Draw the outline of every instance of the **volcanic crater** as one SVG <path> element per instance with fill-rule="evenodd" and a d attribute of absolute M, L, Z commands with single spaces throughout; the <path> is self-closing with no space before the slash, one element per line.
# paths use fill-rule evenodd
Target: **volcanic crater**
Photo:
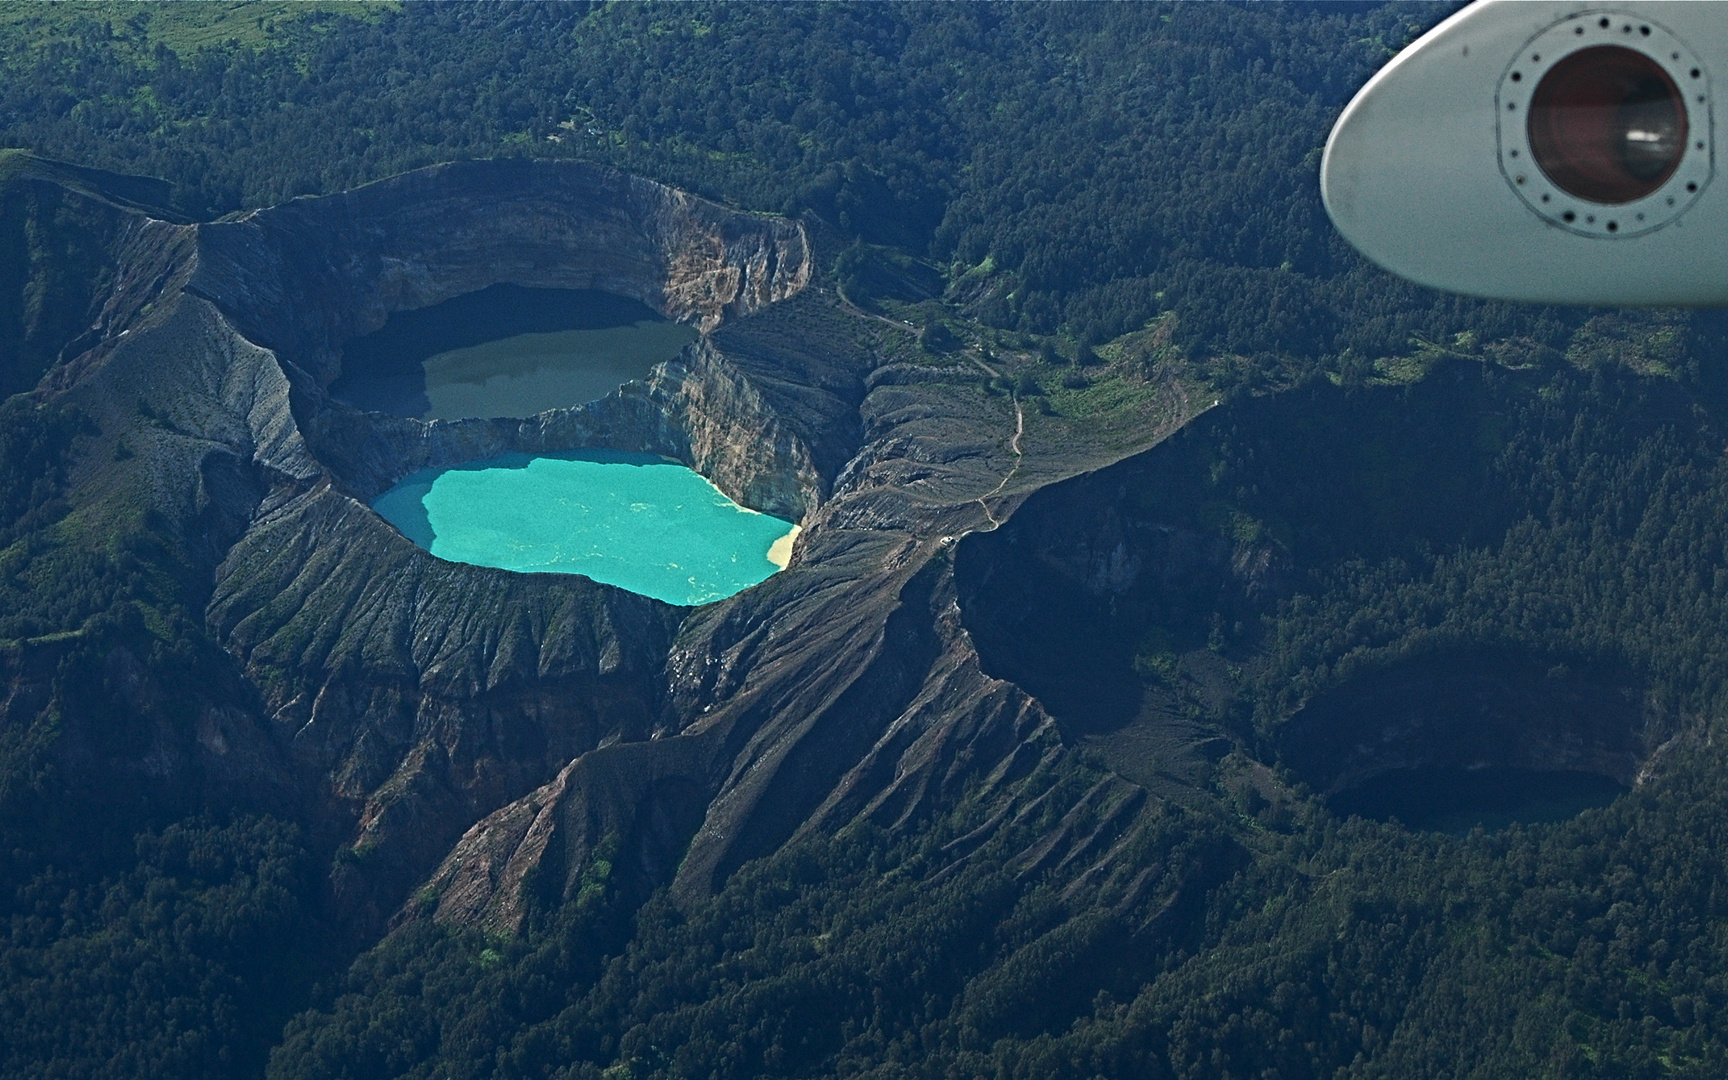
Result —
<path fill-rule="evenodd" d="M 1277 650 L 1293 610 L 1334 602 L 1357 568 L 1377 565 L 1414 579 L 1427 560 L 1494 546 L 1531 511 L 1518 501 L 1518 477 L 1497 473 L 1490 425 L 1504 405 L 1480 370 L 1460 364 L 1413 386 L 1350 392 L 1327 386 L 1226 405 L 1144 454 L 1034 493 L 1002 529 L 970 536 L 961 545 L 955 571 L 963 617 L 986 671 L 1035 693 L 1070 739 L 1150 789 L 1171 792 L 1206 775 L 1233 742 L 1324 797 L 1341 813 L 1424 822 L 1540 820 L 1608 800 L 1638 781 L 1679 720 L 1654 701 L 1636 669 L 1612 655 L 1582 655 L 1532 642 L 1474 641 L 1446 628 L 1443 603 L 1403 641 L 1387 629 L 1381 643 L 1322 673 L 1277 669 Z M 1255 715 L 1249 707 L 1256 679 L 1312 685 L 1287 711 Z M 1479 429 L 1435 419 L 1483 416 Z"/>
<path fill-rule="evenodd" d="M 1027 492 L 1151 446 L 1187 420 L 1187 393 L 1151 393 L 1130 435 L 1101 439 L 1077 422 L 1026 416 L 1013 399 L 980 394 L 970 361 L 923 354 L 905 325 L 853 309 L 823 271 L 839 249 L 819 221 L 739 213 L 640 178 L 589 165 L 499 161 L 436 166 L 335 196 L 303 199 L 213 223 L 184 225 L 128 211 L 116 252 L 121 269 L 93 350 L 53 374 L 118 447 L 91 480 L 183 537 L 191 592 L 242 681 L 199 690 L 197 734 L 151 749 L 152 775 L 200 774 L 217 789 L 305 820 L 332 859 L 330 901 L 358 943 L 370 940 L 394 918 L 431 918 L 512 930 L 532 905 L 573 894 L 596 847 L 607 842 L 626 894 L 706 895 L 744 863 L 798 836 L 866 819 L 893 829 L 920 820 L 986 779 L 1008 804 L 1052 762 L 1061 737 L 1033 697 L 981 672 L 955 606 L 951 563 L 957 538 L 1004 521 Z M 513 455 L 552 457 L 577 451 L 654 455 L 689 465 L 741 506 L 804 526 L 787 570 L 727 600 L 692 609 L 567 574 L 521 573 L 436 559 L 368 505 L 407 476 Z M 675 356 L 597 399 L 520 416 L 439 417 L 355 404 L 368 340 L 396 315 L 431 311 L 493 289 L 606 294 L 700 333 Z M 1086 849 L 1085 813 L 1047 842 Z M 1115 780 L 1102 804 L 1127 812 L 1143 802 Z"/>

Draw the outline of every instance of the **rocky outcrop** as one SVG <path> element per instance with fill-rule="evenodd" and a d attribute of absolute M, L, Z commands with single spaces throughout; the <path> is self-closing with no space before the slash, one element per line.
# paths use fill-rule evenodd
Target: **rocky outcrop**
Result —
<path fill-rule="evenodd" d="M 536 901 L 550 905 L 577 900 L 591 877 L 596 853 L 605 852 L 609 876 L 639 897 L 673 877 L 692 831 L 701 823 L 708 793 L 699 781 L 713 747 L 705 740 L 683 739 L 669 743 L 635 742 L 607 746 L 574 759 L 549 783 L 480 820 L 462 837 L 414 900 L 413 912 L 429 909 L 438 922 L 480 926 L 497 934 L 518 932 Z"/>

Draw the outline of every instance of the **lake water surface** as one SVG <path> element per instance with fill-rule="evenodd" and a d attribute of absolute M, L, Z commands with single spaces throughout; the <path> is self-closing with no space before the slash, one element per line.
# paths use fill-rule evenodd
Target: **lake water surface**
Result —
<path fill-rule="evenodd" d="M 693 469 L 663 458 L 601 449 L 545 456 L 513 455 L 412 475 L 373 501 L 373 507 L 416 544 L 447 560 L 523 572 L 573 573 L 677 605 L 695 605 L 722 599 L 762 581 L 785 566 L 798 528 L 792 523 L 739 506 Z"/>
<path fill-rule="evenodd" d="M 1337 813 L 1381 820 L 1397 819 L 1410 828 L 1461 835 L 1479 826 L 1492 831 L 1516 823 L 1527 824 L 1565 820 L 1593 807 L 1605 806 L 1627 789 L 1611 779 L 1592 773 L 1497 767 L 1475 769 L 1426 767 L 1387 771 L 1331 798 L 1328 805 Z"/>
<path fill-rule="evenodd" d="M 639 302 L 592 290 L 531 289 L 502 284 L 419 310 L 394 313 L 380 330 L 345 345 L 342 376 L 330 387 L 332 395 L 362 409 L 427 420 L 475 417 L 520 417 L 600 399 L 626 382 L 645 379 L 655 365 L 676 357 L 697 335 L 693 328 L 666 320 Z"/>

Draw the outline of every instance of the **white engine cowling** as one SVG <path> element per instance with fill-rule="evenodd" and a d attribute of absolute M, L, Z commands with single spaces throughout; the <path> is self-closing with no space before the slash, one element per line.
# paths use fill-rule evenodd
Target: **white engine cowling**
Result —
<path fill-rule="evenodd" d="M 1422 285 L 1489 298 L 1553 303 L 1702 306 L 1728 304 L 1728 186 L 1714 175 L 1712 60 L 1728 59 L 1728 2 L 1633 2 L 1602 6 L 1520 0 L 1483 0 L 1448 19 L 1395 57 L 1350 101 L 1330 135 L 1322 164 L 1321 187 L 1327 210 L 1343 235 L 1374 262 Z"/>

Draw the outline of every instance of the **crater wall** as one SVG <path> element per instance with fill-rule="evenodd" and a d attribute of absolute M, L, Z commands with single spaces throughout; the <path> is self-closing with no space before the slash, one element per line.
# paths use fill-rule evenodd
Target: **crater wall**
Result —
<path fill-rule="evenodd" d="M 1637 664 L 1576 622 L 1617 618 L 1611 603 L 1560 612 L 1550 625 L 1525 610 L 1489 608 L 1467 574 L 1507 574 L 1497 556 L 1527 568 L 1538 556 L 1494 553 L 1513 542 L 1536 543 L 1556 497 L 1536 490 L 1521 459 L 1503 459 L 1494 433 L 1523 390 L 1501 373 L 1462 366 L 1443 367 L 1418 385 L 1352 391 L 1326 386 L 1232 403 L 1136 458 L 1038 491 L 1000 530 L 967 537 L 956 560 L 961 615 L 988 673 L 1017 682 L 1038 697 L 1072 739 L 1088 743 L 1129 776 L 1205 771 L 1192 752 L 1210 739 L 1285 766 L 1310 788 L 1331 795 L 1394 769 L 1487 767 L 1592 773 L 1630 786 L 1681 722 L 1653 696 Z M 1568 569 L 1543 569 L 1580 596 L 1597 588 Z M 1368 608 L 1362 593 L 1391 600 Z"/>
<path fill-rule="evenodd" d="M 492 161 L 456 163 L 420 170 L 334 196 L 303 199 L 199 228 L 199 267 L 189 287 L 217 304 L 243 334 L 328 385 L 339 371 L 342 343 L 380 328 L 390 312 L 421 308 L 501 282 L 533 287 L 601 290 L 640 301 L 664 315 L 707 331 L 797 293 L 811 280 L 812 254 L 805 228 L 791 219 L 738 213 L 639 177 L 580 163 Z"/>
<path fill-rule="evenodd" d="M 1459 652 L 1402 663 L 1359 676 L 1306 704 L 1279 730 L 1279 756 L 1298 777 L 1322 794 L 1334 794 L 1387 771 L 1435 766 L 1468 769 L 1495 767 L 1598 774 L 1630 787 L 1665 730 L 1664 718 L 1650 709 L 1640 680 L 1610 664 L 1568 664 L 1549 658 Z"/>
<path fill-rule="evenodd" d="M 611 446 L 681 458 L 747 506 L 801 520 L 818 505 L 826 489 L 803 431 L 791 428 L 708 335 L 650 378 L 589 406 L 550 411 L 526 420 L 421 421 L 361 413 L 325 393 L 340 370 L 343 343 L 380 326 L 389 314 L 495 285 L 599 289 L 635 299 L 708 332 L 797 295 L 813 271 L 806 230 L 788 219 L 738 214 L 642 179 L 591 166 L 484 162 L 430 168 L 330 198 L 306 199 L 200 228 L 187 302 L 213 305 L 253 353 L 254 381 L 278 384 L 255 428 L 276 433 L 271 487 L 216 570 L 208 624 L 260 688 L 271 726 L 289 737 L 300 766 L 326 778 L 332 810 L 356 823 L 333 884 L 354 917 L 374 925 L 475 819 L 543 784 L 568 762 L 608 742 L 645 740 L 663 723 L 660 669 L 683 611 L 569 575 L 522 575 L 444 563 L 409 543 L 364 503 L 409 471 L 509 453 Z"/>

